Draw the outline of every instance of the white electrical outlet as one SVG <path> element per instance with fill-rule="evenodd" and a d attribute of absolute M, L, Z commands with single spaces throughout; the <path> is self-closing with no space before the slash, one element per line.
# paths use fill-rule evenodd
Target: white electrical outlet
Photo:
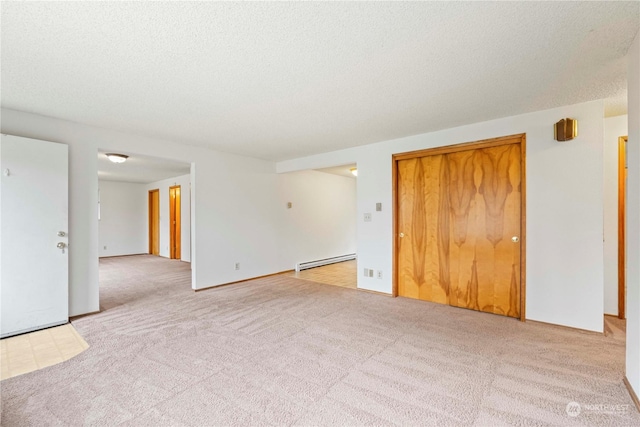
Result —
<path fill-rule="evenodd" d="M 383 278 L 383 274 L 382 271 L 378 270 L 377 273 L 377 279 L 381 279 Z"/>
<path fill-rule="evenodd" d="M 235 264 L 235 270 L 240 270 L 240 264 L 241 263 L 237 262 Z"/>
<path fill-rule="evenodd" d="M 364 213 L 364 221 L 367 222 L 371 222 L 372 220 L 372 214 L 370 213 Z"/>

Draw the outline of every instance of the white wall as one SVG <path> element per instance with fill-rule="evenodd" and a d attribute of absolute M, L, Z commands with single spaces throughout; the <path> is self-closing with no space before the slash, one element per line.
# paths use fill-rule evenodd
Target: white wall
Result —
<path fill-rule="evenodd" d="M 97 209 L 98 186 L 97 163 L 97 150 L 91 139 L 91 133 L 78 132 L 78 126 L 73 123 L 50 119 L 35 115 L 5 109 L 1 109 L 1 133 L 61 143 L 69 145 L 69 299 L 69 316 L 98 311 L 98 232 Z"/>
<path fill-rule="evenodd" d="M 383 271 L 383 280 L 358 276 L 358 287 L 386 293 L 391 293 L 392 251 L 392 154 L 522 133 L 527 135 L 527 267 L 526 317 L 530 319 L 601 332 L 603 328 L 603 160 L 603 101 L 595 101 L 491 121 L 313 156 L 277 163 L 277 172 L 320 168 L 338 164 L 358 163 L 357 193 L 358 203 L 358 272 L 365 266 Z M 579 137 L 572 142 L 559 143 L 553 139 L 553 124 L 565 116 L 579 120 Z M 366 212 L 373 212 L 373 221 L 364 223 L 361 216 Z M 375 202 L 383 202 L 383 212 L 375 212 Z"/>
<path fill-rule="evenodd" d="M 604 119 L 605 136 L 604 143 L 604 313 L 618 316 L 618 137 L 627 135 L 627 115 L 622 115 Z"/>
<path fill-rule="evenodd" d="M 279 253 L 279 269 L 283 271 L 295 268 L 295 263 L 317 260 L 356 252 L 356 179 L 315 171 L 309 170 L 278 175 L 280 201 L 278 208 L 281 214 Z M 292 209 L 287 208 L 287 202 L 292 202 Z"/>
<path fill-rule="evenodd" d="M 99 180 L 100 200 L 99 243 L 98 253 L 102 257 L 148 253 L 147 232 L 146 226 L 147 222 L 147 207 L 146 192 L 144 184 Z"/>
<path fill-rule="evenodd" d="M 280 173 L 354 163 L 358 163 L 357 198 L 357 219 L 358 265 L 383 271 L 384 279 L 358 277 L 358 287 L 384 292 L 391 292 L 392 230 L 391 154 L 518 133 L 527 133 L 527 318 L 602 332 L 603 294 L 603 137 L 604 133 L 603 102 L 597 101 L 496 120 L 283 162 L 276 166 Z M 192 264 L 194 288 L 202 288 L 280 271 L 281 256 L 279 252 L 282 217 L 282 202 L 274 163 L 160 140 L 140 137 L 16 111 L 2 109 L 2 133 L 66 143 L 70 150 L 70 316 L 98 310 L 97 262 L 98 251 L 97 190 L 97 147 L 192 162 Z M 560 143 L 553 140 L 552 124 L 564 116 L 579 119 L 580 135 L 575 141 Z M 629 311 L 640 311 L 640 300 L 636 290 L 635 303 L 630 290 Z M 637 269 L 628 271 L 637 288 L 639 282 Z M 373 213 L 373 222 L 362 223 L 364 212 Z M 375 212 L 375 202 L 383 203 L 383 212 Z M 234 271 L 235 262 L 241 262 L 242 270 Z M 638 257 L 636 233 L 636 252 L 630 251 Z"/>
<path fill-rule="evenodd" d="M 191 258 L 190 254 L 191 246 L 190 205 L 191 207 L 190 196 L 191 192 L 190 175 L 184 175 L 151 183 L 145 185 L 145 210 L 148 191 L 157 189 L 159 190 L 160 228 L 160 256 L 170 258 L 170 253 L 169 249 L 170 243 L 169 233 L 170 227 L 169 187 L 179 185 L 181 192 L 181 261 L 190 262 Z M 145 238 L 148 238 L 148 214 L 144 221 L 147 228 L 145 231 Z M 147 248 L 146 252 L 148 252 L 148 239 L 147 242 Z"/>
<path fill-rule="evenodd" d="M 99 310 L 98 277 L 98 230 L 97 207 L 98 188 L 97 161 L 98 148 L 170 159 L 191 163 L 192 201 L 191 221 L 192 227 L 192 287 L 201 288 L 273 273 L 277 269 L 278 261 L 277 249 L 279 216 L 277 183 L 274 163 L 156 139 L 132 135 L 8 109 L 2 109 L 2 133 L 62 143 L 69 145 L 70 161 L 69 225 L 70 289 L 70 317 Z M 242 262 L 242 270 L 234 271 L 234 262 Z"/>
<path fill-rule="evenodd" d="M 627 317 L 626 366 L 626 375 L 636 394 L 640 396 L 640 33 L 637 34 L 628 54 L 628 142 L 627 221 Z"/>

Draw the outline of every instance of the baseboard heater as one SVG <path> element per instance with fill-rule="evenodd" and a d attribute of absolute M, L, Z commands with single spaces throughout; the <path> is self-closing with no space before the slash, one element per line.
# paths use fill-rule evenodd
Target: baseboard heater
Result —
<path fill-rule="evenodd" d="M 296 264 L 295 268 L 296 272 L 312 268 L 331 264 L 346 261 L 352 260 L 356 259 L 356 254 L 355 253 L 351 254 L 344 255 L 318 260 L 300 263 Z"/>

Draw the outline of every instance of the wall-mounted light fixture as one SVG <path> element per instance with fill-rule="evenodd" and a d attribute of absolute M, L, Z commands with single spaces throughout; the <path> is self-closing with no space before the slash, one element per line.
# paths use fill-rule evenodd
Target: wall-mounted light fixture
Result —
<path fill-rule="evenodd" d="M 357 168 L 351 168 L 350 171 L 354 176 L 357 176 L 358 174 Z"/>
<path fill-rule="evenodd" d="M 573 139 L 578 136 L 578 124 L 576 119 L 566 118 L 562 119 L 554 125 L 554 138 L 558 141 L 568 141 Z"/>
<path fill-rule="evenodd" d="M 128 156 L 123 154 L 111 153 L 106 153 L 107 158 L 112 162 L 115 163 L 121 163 L 125 162 L 128 158 Z"/>

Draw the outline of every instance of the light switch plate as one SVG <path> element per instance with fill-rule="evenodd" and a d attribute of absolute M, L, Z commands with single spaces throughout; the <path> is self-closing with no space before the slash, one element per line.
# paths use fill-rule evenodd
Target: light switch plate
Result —
<path fill-rule="evenodd" d="M 376 211 L 380 212 L 381 210 L 382 212 L 382 205 L 379 201 L 377 204 L 376 202 Z"/>

